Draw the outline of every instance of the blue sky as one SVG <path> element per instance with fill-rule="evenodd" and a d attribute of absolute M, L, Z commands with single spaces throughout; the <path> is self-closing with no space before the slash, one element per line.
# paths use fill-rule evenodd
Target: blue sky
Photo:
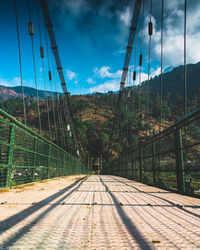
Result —
<path fill-rule="evenodd" d="M 49 8 L 52 21 L 66 80 L 68 90 L 73 94 L 83 94 L 98 91 L 104 92 L 110 90 L 116 90 L 119 88 L 121 73 L 123 66 L 131 18 L 133 12 L 134 0 L 48 0 Z M 14 5 L 14 0 L 1 0 L 0 19 L 0 30 L 1 34 L 0 45 L 0 85 L 11 86 L 20 85 L 20 77 Z M 183 32 L 184 0 L 165 0 L 164 17 L 165 15 L 164 28 L 164 68 L 171 66 L 177 66 L 183 63 Z M 31 40 L 28 34 L 28 21 L 29 23 L 27 0 L 17 0 L 17 7 L 19 18 L 19 23 L 21 47 L 24 85 L 32 87 L 35 87 L 33 68 L 31 44 Z M 188 0 L 187 45 L 187 63 L 195 63 L 199 61 L 200 57 L 199 43 L 200 39 L 200 1 L 196 0 Z M 153 7 L 152 20 L 154 24 L 154 33 L 152 37 L 151 60 L 151 77 L 160 73 L 160 32 L 161 0 L 153 0 Z M 39 89 L 44 89 L 43 73 L 41 59 L 39 56 L 39 42 L 38 27 L 36 15 L 36 6 L 39 0 L 31 0 L 31 8 L 35 32 L 34 37 L 35 54 L 37 73 L 37 77 Z M 149 18 L 149 6 L 150 0 L 146 0 L 145 5 L 144 36 L 143 46 L 144 62 L 142 70 L 142 80 L 147 80 L 148 45 L 149 39 L 147 32 L 147 25 Z M 138 62 L 141 33 L 141 12 L 140 15 L 138 29 L 136 70 L 138 70 Z M 43 45 L 45 45 L 44 28 L 44 24 L 41 20 Z M 45 48 L 45 70 L 46 76 L 48 70 L 46 52 L 46 45 Z M 134 66 L 134 49 L 132 63 L 130 64 Z M 50 88 L 48 80 L 46 88 Z M 43 14 L 40 11 L 40 20 Z M 61 91 L 60 82 L 59 89 Z"/>

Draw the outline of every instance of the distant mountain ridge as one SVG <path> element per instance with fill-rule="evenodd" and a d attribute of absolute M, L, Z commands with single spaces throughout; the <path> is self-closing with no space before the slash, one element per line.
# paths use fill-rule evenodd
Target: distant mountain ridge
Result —
<path fill-rule="evenodd" d="M 182 97 L 184 94 L 184 67 L 185 66 L 181 65 L 175 68 L 174 68 L 169 72 L 163 73 L 162 80 L 163 78 L 163 96 L 164 96 L 168 93 L 170 94 L 172 99 L 174 99 L 177 94 L 181 95 Z M 196 95 L 198 89 L 200 89 L 200 62 L 199 62 L 195 64 L 188 64 L 187 67 L 187 96 L 189 97 L 193 95 Z M 149 83 L 150 89 L 150 94 L 160 93 L 160 80 L 161 76 L 159 75 L 151 79 L 150 79 Z M 146 81 L 142 83 L 141 89 L 145 89 L 148 82 L 149 81 Z"/>
<path fill-rule="evenodd" d="M 177 94 L 183 96 L 184 92 L 184 67 L 185 66 L 181 65 L 175 68 L 171 67 L 166 68 L 163 73 L 163 98 L 169 92 L 173 100 Z M 187 93 L 188 97 L 193 95 L 197 95 L 199 88 L 199 94 L 200 92 L 200 62 L 194 64 L 187 64 Z M 10 87 L 2 86 L 0 84 L 0 101 L 5 101 L 12 98 L 22 98 L 22 93 L 21 86 Z M 150 90 L 150 94 L 160 93 L 160 75 L 153 77 L 149 82 Z M 31 87 L 24 86 L 24 92 L 25 96 L 31 96 L 36 97 L 36 89 Z M 40 99 L 45 99 L 45 90 L 38 90 L 38 94 Z M 140 85 L 141 90 L 145 91 L 148 81 L 144 81 L 141 86 Z M 47 91 L 47 95 L 51 97 L 52 95 L 50 91 Z M 53 97 L 56 97 L 56 92 L 53 92 Z M 118 94 L 118 91 L 115 91 L 114 94 Z M 63 93 L 59 93 L 60 96 Z M 93 95 L 92 93 L 87 95 Z"/>
<path fill-rule="evenodd" d="M 21 86 L 9 87 L 4 86 L 0 85 L 0 101 L 5 101 L 12 98 L 21 98 L 22 96 L 22 90 Z M 35 97 L 37 96 L 36 91 L 36 89 L 31 87 L 24 86 L 23 88 L 24 90 L 24 95 L 27 96 L 31 97 L 31 96 Z M 45 99 L 45 91 L 43 90 L 38 90 L 38 95 L 40 99 Z M 54 97 L 56 97 L 56 92 L 52 92 L 52 95 L 50 91 L 47 91 L 47 96 Z M 58 94 L 61 95 L 61 93 Z"/>

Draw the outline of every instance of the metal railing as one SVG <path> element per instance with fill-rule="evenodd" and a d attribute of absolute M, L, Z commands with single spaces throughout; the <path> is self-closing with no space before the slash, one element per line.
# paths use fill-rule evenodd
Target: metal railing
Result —
<path fill-rule="evenodd" d="M 135 149 L 116 159 L 104 170 L 104 173 L 124 177 L 148 184 L 171 190 L 177 191 L 183 194 L 194 195 L 200 195 L 200 119 L 200 107 L 197 110 L 178 121 L 160 133 L 149 139 L 149 140 L 139 144 Z"/>
<path fill-rule="evenodd" d="M 14 186 L 28 183 L 62 176 L 76 175 L 81 174 L 89 174 L 87 169 L 79 160 L 63 150 L 52 142 L 48 140 L 29 128 L 25 126 L 7 113 L 0 109 L 0 188 L 10 188 Z"/>

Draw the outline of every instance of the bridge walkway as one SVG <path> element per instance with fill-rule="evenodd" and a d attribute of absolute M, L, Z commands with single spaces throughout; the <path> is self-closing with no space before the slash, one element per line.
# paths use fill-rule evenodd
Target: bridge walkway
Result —
<path fill-rule="evenodd" d="M 7 192 L 0 192 L 0 249 L 160 249 L 193 249 L 200 248 L 200 199 L 183 196 L 139 183 L 126 179 L 114 176 L 70 176 L 72 177 L 60 178 L 23 187 L 18 187 Z"/>

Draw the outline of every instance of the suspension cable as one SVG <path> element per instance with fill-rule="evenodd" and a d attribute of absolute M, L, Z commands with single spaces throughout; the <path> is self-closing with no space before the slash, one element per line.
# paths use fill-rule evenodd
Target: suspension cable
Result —
<path fill-rule="evenodd" d="M 136 30 L 135 48 L 135 53 L 134 57 L 135 55 L 134 61 L 134 65 L 133 76 L 133 80 L 132 78 L 133 82 L 134 95 L 133 103 L 134 107 L 133 105 L 134 116 L 136 113 L 137 109 L 135 105 L 134 104 L 136 98 L 135 97 L 135 88 L 134 90 L 136 79 L 136 65 L 137 59 L 136 61 L 137 57 L 137 49 L 138 33 L 138 27 Z"/>
<path fill-rule="evenodd" d="M 187 31 L 187 0 L 185 0 L 184 5 L 184 116 L 188 115 L 187 114 L 187 63 L 187 53 L 186 55 L 187 49 L 186 45 Z M 187 127 L 186 125 L 184 131 L 185 131 L 184 140 L 185 141 L 183 141 L 185 149 L 184 160 L 185 167 L 187 168 L 188 164 L 188 157 L 187 140 Z"/>
<path fill-rule="evenodd" d="M 187 115 L 187 71 L 186 58 L 187 60 L 186 55 L 186 40 L 187 18 L 187 0 L 185 0 L 184 9 L 184 116 Z"/>
<path fill-rule="evenodd" d="M 163 111 L 162 113 L 163 109 L 163 98 L 162 100 L 163 96 L 163 38 L 164 22 L 164 0 L 162 0 L 161 15 L 161 66 L 160 83 L 160 133 L 162 130 L 162 121 Z"/>
<path fill-rule="evenodd" d="M 130 52 L 131 52 L 134 39 L 135 35 L 136 25 L 137 27 L 138 18 L 140 10 L 142 0 L 136 0 L 135 3 L 133 15 L 131 23 L 130 31 L 128 40 L 128 44 L 125 58 L 123 70 L 121 78 L 119 94 L 118 95 L 117 102 L 114 113 L 113 124 L 110 140 L 108 147 L 108 152 L 111 153 L 111 146 L 113 142 L 114 135 L 116 130 L 116 124 L 118 124 L 117 120 L 119 120 L 119 110 L 122 97 L 122 91 L 124 88 L 125 83 L 127 75 L 128 67 L 130 59 Z"/>
<path fill-rule="evenodd" d="M 53 112 L 53 116 L 54 124 L 55 132 L 56 142 L 58 146 L 58 140 L 57 127 L 56 122 L 55 107 L 54 97 L 53 93 L 52 82 L 52 77 L 50 65 L 49 51 L 48 44 L 47 33 L 46 29 L 44 29 L 45 37 L 46 44 L 47 58 L 48 63 L 49 75 L 50 86 L 51 92 L 52 104 Z"/>
<path fill-rule="evenodd" d="M 136 28 L 136 32 L 135 47 L 135 57 L 134 64 L 133 79 L 133 84 L 136 85 L 134 84 L 136 80 L 136 65 L 137 51 L 137 45 L 138 35 L 138 31 Z"/>
<path fill-rule="evenodd" d="M 49 107 L 48 100 L 47 92 L 46 81 L 45 71 L 44 58 L 44 50 L 42 44 L 41 29 L 40 24 L 39 9 L 39 2 L 36 7 L 37 11 L 37 17 L 39 33 L 40 45 L 40 56 L 42 60 L 43 76 L 44 80 L 45 94 L 47 110 L 47 119 L 48 123 L 49 135 L 50 140 L 52 140 L 51 128 L 50 123 Z"/>
<path fill-rule="evenodd" d="M 29 32 L 31 39 L 32 49 L 32 53 L 34 69 L 35 84 L 36 90 L 37 105 L 38 111 L 38 116 L 39 126 L 40 134 L 42 134 L 41 119 L 40 112 L 40 108 L 38 91 L 37 78 L 36 69 L 35 58 L 34 45 L 33 38 L 34 32 L 33 25 L 31 17 L 31 0 L 28 0 L 28 4 L 29 20 Z"/>
<path fill-rule="evenodd" d="M 16 25 L 17 31 L 18 47 L 19 58 L 20 70 L 21 83 L 22 95 L 23 110 L 24 116 L 24 124 L 27 125 L 26 118 L 26 107 L 24 94 L 23 81 L 22 67 L 21 52 L 20 38 L 19 33 L 19 27 L 18 18 L 17 7 L 16 0 L 14 0 L 15 9 Z"/>
<path fill-rule="evenodd" d="M 148 119 L 149 107 L 149 103 L 150 87 L 150 70 L 151 54 L 151 37 L 153 33 L 153 23 L 151 22 L 152 14 L 152 0 L 150 2 L 150 20 L 148 24 L 148 28 L 149 40 L 149 46 L 148 63 L 148 78 L 147 93 L 147 97 L 146 114 L 146 135 L 147 133 L 147 129 Z"/>
<path fill-rule="evenodd" d="M 142 71 L 143 55 L 142 53 L 143 49 L 143 36 L 144 20 L 144 8 L 145 0 L 143 0 L 142 14 L 142 18 L 141 33 L 141 42 L 140 49 L 139 64 L 140 69 L 139 72 L 139 80 L 138 95 L 138 115 L 140 112 L 140 91 L 141 79 L 142 81 L 141 77 Z"/>

